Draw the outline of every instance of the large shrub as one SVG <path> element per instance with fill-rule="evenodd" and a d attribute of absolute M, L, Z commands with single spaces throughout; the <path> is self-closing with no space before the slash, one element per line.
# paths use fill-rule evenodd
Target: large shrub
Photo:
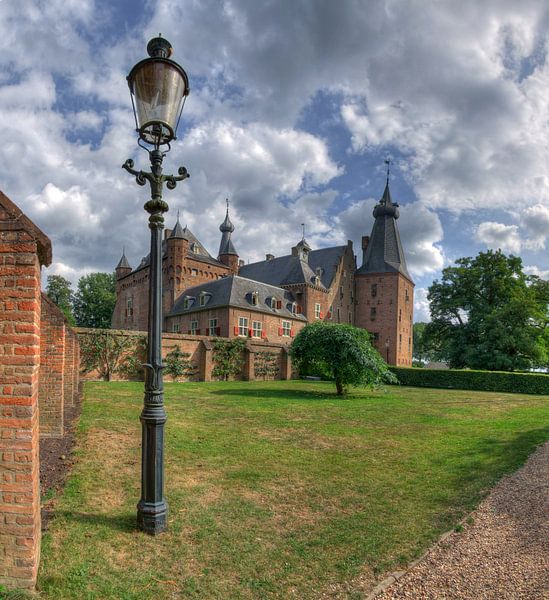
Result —
<path fill-rule="evenodd" d="M 388 369 L 386 364 L 378 352 L 371 344 L 370 335 L 366 330 L 345 324 L 332 324 L 319 321 L 305 326 L 293 341 L 290 352 L 294 364 L 301 374 L 316 374 L 330 379 L 334 381 L 338 395 L 344 395 L 349 385 L 363 385 L 370 386 L 384 382 L 396 382 L 396 378 Z"/>

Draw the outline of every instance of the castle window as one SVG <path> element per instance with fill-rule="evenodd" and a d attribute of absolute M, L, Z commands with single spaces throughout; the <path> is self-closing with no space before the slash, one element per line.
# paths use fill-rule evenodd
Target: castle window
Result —
<path fill-rule="evenodd" d="M 402 346 L 402 334 L 399 334 L 399 350 L 401 350 Z"/>
<path fill-rule="evenodd" d="M 198 276 L 198 269 L 193 269 L 195 268 L 191 269 L 191 276 L 194 277 Z"/>
<path fill-rule="evenodd" d="M 201 306 L 205 306 L 210 298 L 211 297 L 210 294 L 206 293 L 207 292 L 202 292 L 199 297 L 199 305 Z"/>
<path fill-rule="evenodd" d="M 248 318 L 244 317 L 239 317 L 238 334 L 240 336 L 248 337 Z"/>
<path fill-rule="evenodd" d="M 340 308 L 338 308 L 337 311 L 337 322 L 340 323 Z"/>
<path fill-rule="evenodd" d="M 349 320 L 350 325 L 352 322 L 352 314 L 350 311 L 348 314 Z"/>
<path fill-rule="evenodd" d="M 175 333 L 180 333 L 180 323 L 174 322 L 172 325 L 172 332 Z"/>
<path fill-rule="evenodd" d="M 321 317 L 321 307 L 320 303 L 315 303 L 315 317 L 316 319 L 320 319 Z"/>
<path fill-rule="evenodd" d="M 251 293 L 251 304 L 255 306 L 259 303 L 258 302 L 259 295 L 257 291 L 255 291 Z"/>
<path fill-rule="evenodd" d="M 411 338 L 409 335 L 408 340 L 408 349 L 410 352 L 411 348 Z"/>
<path fill-rule="evenodd" d="M 408 302 L 409 300 L 409 298 L 408 289 L 405 289 L 405 301 Z"/>
<path fill-rule="evenodd" d="M 296 314 L 298 311 L 297 303 L 296 302 L 292 302 L 290 306 L 290 311 L 291 309 L 292 314 Z"/>
<path fill-rule="evenodd" d="M 291 323 L 292 322 L 283 320 L 281 324 L 281 335 L 287 337 L 291 336 Z"/>
<path fill-rule="evenodd" d="M 370 312 L 370 318 L 371 320 L 375 320 L 376 318 L 376 314 L 377 312 L 376 307 L 371 307 Z"/>
<path fill-rule="evenodd" d="M 403 310 L 399 309 L 399 322 L 401 322 L 402 318 L 402 311 Z"/>
<path fill-rule="evenodd" d="M 127 299 L 126 316 L 129 317 L 133 316 L 133 301 L 132 297 Z"/>
<path fill-rule="evenodd" d="M 209 321 L 209 326 L 208 335 L 213 336 L 219 335 L 218 334 L 218 324 L 217 326 L 218 321 L 217 318 L 210 318 Z"/>
<path fill-rule="evenodd" d="M 270 307 L 271 309 L 275 309 L 277 303 L 276 298 L 272 297 L 271 296 L 269 303 L 270 303 Z"/>
<path fill-rule="evenodd" d="M 376 345 L 379 341 L 379 334 L 378 332 L 374 332 L 373 335 L 373 340 Z"/>
<path fill-rule="evenodd" d="M 262 336 L 262 322 L 258 321 L 252 321 L 252 337 L 257 338 L 261 338 Z"/>
<path fill-rule="evenodd" d="M 193 335 L 198 335 L 198 321 L 194 320 L 190 322 L 190 334 Z"/>
<path fill-rule="evenodd" d="M 371 295 L 372 297 L 376 297 L 377 295 L 377 284 L 372 284 L 371 289 Z"/>

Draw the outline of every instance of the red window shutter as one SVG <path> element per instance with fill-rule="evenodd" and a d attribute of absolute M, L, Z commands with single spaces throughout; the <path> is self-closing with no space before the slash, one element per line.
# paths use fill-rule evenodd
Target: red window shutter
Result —
<path fill-rule="evenodd" d="M 221 333 L 221 327 L 218 326 L 216 329 L 216 333 L 219 337 Z"/>
<path fill-rule="evenodd" d="M 281 300 L 277 300 L 276 303 L 276 307 L 277 309 L 281 309 L 282 307 L 282 302 Z"/>
<path fill-rule="evenodd" d="M 319 314 L 319 318 L 322 319 L 323 319 L 323 314 L 321 311 Z"/>
<path fill-rule="evenodd" d="M 302 314 L 302 306 L 298 304 L 296 309 L 298 314 Z"/>
<path fill-rule="evenodd" d="M 251 328 L 249 328 L 248 331 L 248 336 L 251 337 L 252 337 L 253 333 L 253 329 Z"/>
<path fill-rule="evenodd" d="M 332 313 L 330 312 L 327 313 L 327 318 L 330 319 L 331 319 Z"/>
<path fill-rule="evenodd" d="M 239 328 L 240 327 L 236 326 L 234 328 L 234 335 L 238 335 L 239 333 Z"/>
<path fill-rule="evenodd" d="M 278 331 L 278 335 L 281 336 L 283 335 L 283 328 L 281 327 L 279 327 Z"/>
<path fill-rule="evenodd" d="M 261 337 L 262 339 L 266 339 L 267 337 L 266 331 L 263 330 L 261 333 Z"/>
<path fill-rule="evenodd" d="M 206 328 L 206 335 L 210 335 L 210 330 L 211 332 L 210 328 Z"/>
<path fill-rule="evenodd" d="M 199 329 L 196 330 L 196 335 L 200 335 L 201 333 L 200 334 L 201 330 Z"/>
<path fill-rule="evenodd" d="M 295 333 L 294 334 L 294 330 L 293 327 L 290 331 L 290 337 L 294 337 Z"/>

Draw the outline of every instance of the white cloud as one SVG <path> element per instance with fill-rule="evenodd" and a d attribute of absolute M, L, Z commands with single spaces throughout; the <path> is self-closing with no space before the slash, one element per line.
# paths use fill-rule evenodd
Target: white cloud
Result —
<path fill-rule="evenodd" d="M 524 270 L 524 272 L 531 275 L 535 275 L 545 280 L 549 280 L 549 269 L 545 270 L 540 269 L 536 266 L 530 265 L 532 266 L 525 266 L 523 270 Z"/>
<path fill-rule="evenodd" d="M 428 322 L 431 320 L 430 311 L 430 306 L 427 298 L 428 294 L 428 290 L 425 288 L 415 288 L 414 293 L 414 322 Z"/>
<path fill-rule="evenodd" d="M 521 240 L 519 235 L 518 226 L 514 225 L 507 225 L 495 222 L 485 222 L 478 225 L 475 235 L 476 240 L 484 244 L 489 248 L 496 249 L 500 249 L 505 252 L 509 252 L 513 254 L 519 254 L 521 247 Z"/>
<path fill-rule="evenodd" d="M 545 239 L 549 236 L 549 206 L 545 206 L 541 204 L 537 204 L 523 210 L 521 217 L 521 223 L 524 229 L 525 237 L 525 246 L 532 249 L 545 249 Z"/>

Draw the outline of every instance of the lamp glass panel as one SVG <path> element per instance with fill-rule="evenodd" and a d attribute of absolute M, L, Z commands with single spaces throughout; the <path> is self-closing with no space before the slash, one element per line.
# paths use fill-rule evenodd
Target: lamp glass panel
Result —
<path fill-rule="evenodd" d="M 166 62 L 156 61 L 151 60 L 143 63 L 141 67 L 136 70 L 133 76 L 133 89 L 138 125 L 141 135 L 146 141 L 153 143 L 160 141 L 164 143 L 175 137 L 175 130 L 186 90 L 186 82 L 180 71 L 174 66 Z M 162 139 L 158 140 L 158 131 L 153 132 L 153 125 L 162 125 Z"/>

